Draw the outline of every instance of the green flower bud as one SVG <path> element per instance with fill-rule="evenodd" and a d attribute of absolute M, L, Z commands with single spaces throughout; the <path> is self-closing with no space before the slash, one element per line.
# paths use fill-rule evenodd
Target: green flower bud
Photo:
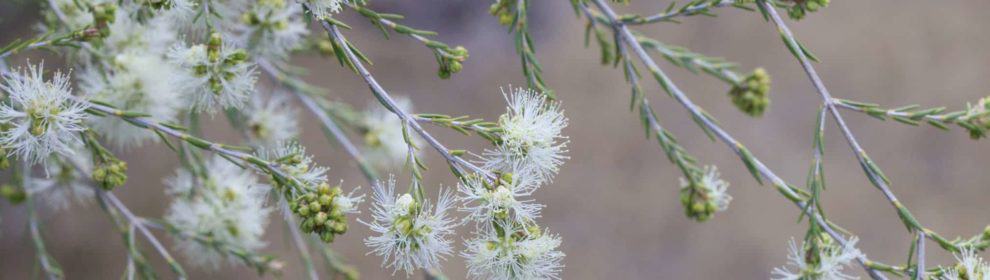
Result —
<path fill-rule="evenodd" d="M 314 217 L 314 222 L 319 225 L 320 225 L 324 224 L 327 220 L 328 218 L 328 214 L 325 212 L 318 212 Z"/>
<path fill-rule="evenodd" d="M 771 81 L 769 76 L 763 68 L 757 68 L 750 75 L 743 79 L 733 86 L 729 93 L 733 103 L 738 109 L 751 116 L 761 116 L 769 105 L 770 101 L 769 96 L 770 85 Z"/>
<path fill-rule="evenodd" d="M 14 187 L 13 185 L 4 185 L 0 186 L 0 196 L 6 198 L 9 202 L 13 204 L 17 204 L 21 203 L 25 200 L 27 195 L 22 189 Z"/>
<path fill-rule="evenodd" d="M 804 16 L 808 13 L 817 11 L 828 6 L 830 0 L 785 0 L 782 2 L 789 2 L 794 3 L 788 9 L 788 14 L 792 19 L 797 20 L 803 19 Z"/>

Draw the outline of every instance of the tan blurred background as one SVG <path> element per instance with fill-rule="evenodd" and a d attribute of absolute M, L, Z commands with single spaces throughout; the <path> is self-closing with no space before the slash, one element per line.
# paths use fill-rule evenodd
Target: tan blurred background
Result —
<path fill-rule="evenodd" d="M 541 222 L 562 235 L 566 266 L 561 277 L 567 279 L 768 279 L 771 268 L 784 264 L 788 239 L 805 234 L 794 207 L 773 190 L 756 184 L 736 157 L 720 143 L 710 142 L 681 109 L 649 79 L 645 83 L 662 121 L 701 162 L 719 166 L 734 198 L 729 210 L 702 224 L 684 218 L 677 194 L 679 174 L 652 140 L 645 139 L 635 114 L 628 111 L 629 90 L 619 71 L 598 65 L 598 49 L 582 47 L 584 21 L 576 17 L 565 0 L 533 0 L 530 25 L 549 86 L 556 90 L 572 123 L 564 132 L 570 136 L 570 157 L 553 183 L 536 193 L 537 200 L 547 205 Z M 947 106 L 955 110 L 988 94 L 990 65 L 989 1 L 910 1 L 876 0 L 872 1 L 834 1 L 828 9 L 791 25 L 801 40 L 823 60 L 818 69 L 835 96 L 898 107 L 902 105 Z M 771 168 L 792 184 L 802 185 L 810 162 L 812 127 L 820 100 L 772 27 L 755 13 L 726 8 L 716 11 L 718 18 L 693 17 L 680 24 L 660 24 L 637 29 L 660 40 L 740 63 L 744 71 L 763 66 L 773 75 L 772 106 L 762 119 L 747 118 L 730 104 L 725 84 L 661 63 L 674 80 Z M 447 0 L 381 1 L 372 4 L 378 11 L 405 13 L 409 25 L 440 32 L 441 41 L 466 46 L 471 55 L 462 72 L 447 81 L 437 79 L 432 55 L 417 42 L 397 36 L 387 41 L 363 19 L 349 15 L 342 18 L 356 28 L 345 33 L 376 63 L 370 68 L 389 91 L 412 98 L 418 112 L 468 114 L 493 119 L 505 108 L 498 87 L 524 84 L 510 36 L 486 11 L 490 1 Z M 974 235 L 990 222 L 989 155 L 986 141 L 972 141 L 961 128 L 945 133 L 931 127 L 912 127 L 893 122 L 882 122 L 851 112 L 843 112 L 853 130 L 872 157 L 893 181 L 892 189 L 923 223 L 949 237 Z M 911 240 L 892 209 L 866 179 L 833 125 L 829 125 L 826 149 L 828 188 L 823 201 L 830 218 L 859 236 L 861 249 L 870 257 L 888 263 L 903 263 Z M 59 212 L 43 211 L 49 247 L 70 279 L 115 279 L 122 274 L 125 255 L 119 237 L 95 204 Z M 132 171 L 129 183 L 116 192 L 140 216 L 161 216 L 165 203 L 161 180 L 176 168 L 175 156 L 162 144 L 124 153 Z M 30 277 L 35 257 L 27 233 L 24 207 L 0 202 L 0 279 L 22 279 Z M 328 58 L 298 57 L 297 64 L 311 69 L 310 81 L 331 89 L 333 96 L 362 108 L 372 100 L 365 84 Z M 322 164 L 332 166 L 331 179 L 343 179 L 346 187 L 368 186 L 349 157 L 322 136 L 317 123 L 303 113 L 304 142 Z M 368 229 L 352 220 L 352 229 L 332 246 L 360 269 L 364 279 L 384 279 L 392 276 L 360 241 Z M 0 44 L 29 33 L 28 25 L 37 19 L 35 8 L 14 5 L 18 0 L 0 2 Z M 267 251 L 288 262 L 282 279 L 299 279 L 303 268 L 284 234 L 284 224 L 273 215 Z M 432 186 L 455 184 L 440 157 L 431 151 L 426 153 L 431 170 L 425 178 Z M 186 266 L 194 279 L 259 277 L 247 268 L 231 267 L 215 272 Z M 446 145 L 480 152 L 483 142 L 437 128 L 430 128 Z M 647 14 L 662 10 L 670 1 L 634 0 L 635 4 L 620 10 Z M 463 260 L 453 256 L 442 267 L 451 279 L 465 279 Z M 929 264 L 947 264 L 952 257 L 929 245 Z M 227 128 L 209 132 L 207 138 L 236 141 Z M 173 277 L 164 266 L 159 267 L 163 278 Z M 10 63 L 23 63 L 23 54 Z"/>

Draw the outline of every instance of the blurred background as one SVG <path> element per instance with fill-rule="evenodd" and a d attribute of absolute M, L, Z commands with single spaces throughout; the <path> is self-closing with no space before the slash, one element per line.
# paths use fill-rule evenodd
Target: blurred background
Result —
<path fill-rule="evenodd" d="M 785 264 L 788 240 L 802 237 L 806 226 L 798 221 L 798 210 L 771 188 L 756 184 L 737 157 L 722 144 L 709 141 L 681 108 L 649 79 L 643 83 L 662 121 L 701 162 L 719 166 L 734 198 L 729 210 L 702 224 L 685 218 L 678 197 L 678 171 L 669 163 L 655 142 L 645 138 L 636 115 L 628 110 L 629 88 L 618 70 L 599 65 L 598 47 L 583 47 L 584 20 L 576 17 L 567 0 L 536 0 L 530 9 L 530 25 L 547 84 L 557 92 L 569 118 L 570 158 L 552 184 L 537 191 L 536 200 L 547 205 L 541 223 L 563 236 L 564 279 L 769 279 L 771 268 Z M 896 107 L 911 104 L 958 109 L 987 95 L 990 56 L 985 49 L 990 43 L 988 1 L 873 1 L 835 1 L 826 9 L 791 25 L 801 41 L 823 60 L 816 66 L 834 96 Z M 773 78 L 772 106 L 762 118 L 749 118 L 731 105 L 725 83 L 676 68 L 662 61 L 661 65 L 690 97 L 709 111 L 759 158 L 790 183 L 802 186 L 811 161 L 812 127 L 821 100 L 770 24 L 753 12 L 726 8 L 715 11 L 719 17 L 690 17 L 680 24 L 666 23 L 636 28 L 656 39 L 739 63 L 744 73 L 758 66 L 766 68 Z M 377 1 L 371 4 L 375 10 L 405 14 L 407 25 L 440 32 L 439 41 L 467 47 L 471 54 L 462 71 L 449 80 L 437 79 L 432 54 L 417 42 L 397 35 L 387 40 L 372 26 L 349 11 L 341 18 L 355 28 L 344 33 L 376 63 L 370 69 L 389 91 L 412 98 L 417 112 L 465 114 L 494 120 L 505 108 L 499 87 L 525 84 L 509 33 L 487 11 L 491 1 L 467 0 Z M 949 132 L 880 121 L 847 110 L 844 115 L 866 150 L 892 180 L 892 189 L 922 223 L 948 237 L 977 235 L 990 222 L 989 151 L 986 141 L 970 140 L 966 131 L 956 128 Z M 834 125 L 827 127 L 825 209 L 832 220 L 860 237 L 859 246 L 869 257 L 887 263 L 903 263 L 912 239 L 882 195 L 868 182 Z M 92 203 L 57 212 L 42 211 L 49 248 L 70 279 L 115 279 L 122 274 L 125 258 L 122 241 L 98 206 Z M 166 204 L 162 181 L 178 167 L 171 150 L 160 144 L 122 152 L 131 169 L 129 183 L 115 192 L 140 216 L 161 217 Z M 0 202 L 0 279 L 25 279 L 32 275 L 35 260 L 26 225 L 25 207 Z M 307 80 L 330 89 L 332 97 L 362 108 L 373 100 L 365 84 L 331 58 L 302 56 L 294 62 L 311 70 Z M 302 110 L 303 142 L 322 164 L 331 166 L 330 178 L 343 179 L 345 188 L 368 185 L 353 162 L 337 146 L 324 138 L 316 122 Z M 384 279 L 393 277 L 361 242 L 368 229 L 354 220 L 350 231 L 331 246 L 358 267 L 364 279 Z M 32 24 L 39 19 L 36 4 L 7 0 L 0 2 L 0 45 L 33 33 Z M 303 270 L 281 220 L 272 215 L 266 251 L 287 262 L 282 279 L 301 279 Z M 193 279 L 239 279 L 270 278 L 236 265 L 214 271 L 187 266 Z M 431 187 L 456 184 L 440 157 L 428 149 L 425 154 L 432 169 L 425 177 Z M 435 127 L 429 129 L 449 146 L 481 152 L 484 142 Z M 663 10 L 671 1 L 638 0 L 619 11 L 647 14 Z M 205 137 L 227 142 L 238 139 L 219 117 Z M 442 267 L 451 280 L 467 278 L 462 258 L 452 256 Z M 952 257 L 929 243 L 929 265 L 950 264 Z M 25 58 L 58 60 L 38 52 L 15 57 L 10 64 L 19 65 Z M 148 252 L 164 278 L 173 277 L 155 254 Z M 859 266 L 848 270 L 861 276 Z M 359 219 L 370 219 L 368 210 Z"/>

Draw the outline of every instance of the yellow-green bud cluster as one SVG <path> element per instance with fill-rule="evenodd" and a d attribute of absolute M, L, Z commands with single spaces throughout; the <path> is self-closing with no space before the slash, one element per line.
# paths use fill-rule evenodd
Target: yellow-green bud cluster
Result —
<path fill-rule="evenodd" d="M 788 0 L 786 1 L 795 3 L 788 9 L 788 13 L 791 18 L 795 20 L 799 20 L 803 18 L 807 13 L 815 12 L 822 8 L 826 8 L 831 0 Z"/>
<path fill-rule="evenodd" d="M 978 101 L 976 105 L 969 108 L 963 121 L 958 124 L 969 130 L 972 139 L 978 139 L 986 136 L 986 132 L 990 129 L 990 97 L 984 97 Z"/>
<path fill-rule="evenodd" d="M 98 32 L 99 38 L 105 38 L 110 35 L 110 26 L 115 20 L 115 14 L 118 6 L 112 3 L 103 3 L 101 4 L 89 6 L 93 17 L 93 26 Z"/>
<path fill-rule="evenodd" d="M 446 55 L 442 54 L 437 55 L 439 65 L 438 76 L 443 79 L 448 79 L 452 74 L 457 73 L 463 68 L 462 63 L 468 56 L 468 50 L 462 46 L 458 46 L 454 48 L 446 48 L 441 50 L 447 53 Z"/>
<path fill-rule="evenodd" d="M 108 191 L 120 186 L 124 185 L 128 177 L 126 173 L 127 169 L 127 163 L 115 158 L 110 158 L 109 160 L 99 163 L 93 171 L 91 176 L 93 180 L 99 184 L 103 189 Z"/>
<path fill-rule="evenodd" d="M 23 189 L 18 188 L 7 184 L 3 184 L 5 185 L 0 186 L 0 195 L 6 199 L 13 204 L 18 204 L 24 201 L 27 196 Z"/>
<path fill-rule="evenodd" d="M 489 10 L 490 14 L 497 17 L 500 24 L 504 25 L 508 25 L 512 24 L 515 17 L 515 13 L 512 8 L 516 1 L 502 0 L 498 0 L 490 6 Z M 526 23 L 521 22 L 516 23 L 521 25 Z"/>
<path fill-rule="evenodd" d="M 770 104 L 769 94 L 771 79 L 763 68 L 757 68 L 748 76 L 743 79 L 733 86 L 729 93 L 734 104 L 738 109 L 751 116 L 761 116 Z"/>
<path fill-rule="evenodd" d="M 259 15 L 256 10 L 249 10 L 241 15 L 241 21 L 248 25 L 259 26 L 263 28 L 270 28 L 273 30 L 283 30 L 288 27 L 289 22 L 285 19 L 271 22 L 270 15 L 264 14 Z M 256 5 L 266 6 L 272 9 L 269 10 L 277 10 L 284 9 L 286 5 L 285 0 L 259 0 Z"/>
<path fill-rule="evenodd" d="M 699 179 L 690 181 L 688 186 L 681 189 L 680 192 L 680 199 L 685 211 L 686 216 L 697 221 L 705 221 L 711 218 L 719 208 L 709 192 L 711 188 L 703 185 L 704 181 Z"/>
<path fill-rule="evenodd" d="M 247 61 L 248 55 L 246 51 L 238 49 L 226 54 L 222 53 L 223 43 L 221 33 L 215 32 L 210 35 L 207 45 L 207 54 L 210 64 L 201 64 L 194 67 L 195 75 L 202 77 L 209 75 L 209 86 L 212 92 L 217 95 L 221 95 L 223 88 L 223 80 L 231 80 L 237 74 L 229 70 L 238 65 Z"/>
<path fill-rule="evenodd" d="M 341 209 L 333 203 L 336 198 L 341 195 L 342 191 L 339 185 L 331 188 L 327 183 L 321 183 L 315 192 L 307 193 L 297 197 L 294 201 L 290 203 L 290 208 L 295 214 L 301 218 L 300 228 L 307 233 L 316 233 L 325 243 L 333 242 L 335 236 L 345 233 L 348 228 L 346 217 Z"/>

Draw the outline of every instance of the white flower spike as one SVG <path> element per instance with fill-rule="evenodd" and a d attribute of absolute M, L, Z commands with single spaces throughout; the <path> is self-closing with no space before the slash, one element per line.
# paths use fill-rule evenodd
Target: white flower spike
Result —
<path fill-rule="evenodd" d="M 448 216 L 447 212 L 453 205 L 453 198 L 450 192 L 441 190 L 437 203 L 433 206 L 428 200 L 418 201 L 410 194 L 395 195 L 395 177 L 390 177 L 386 187 L 379 184 L 375 187 L 373 213 L 374 220 L 370 223 L 361 222 L 378 234 L 365 239 L 365 244 L 371 248 L 373 253 L 383 258 L 383 267 L 393 268 L 395 272 L 402 270 L 409 276 L 417 268 L 437 268 L 441 260 L 452 253 L 451 241 L 449 237 L 453 232 L 453 228 L 456 224 L 453 218 Z"/>
<path fill-rule="evenodd" d="M 544 95 L 529 89 L 518 88 L 509 93 L 503 93 L 508 104 L 507 112 L 499 118 L 498 125 L 503 131 L 501 135 L 501 143 L 494 149 L 487 150 L 483 153 L 484 157 L 483 164 L 486 169 L 503 171 L 525 176 L 532 176 L 540 183 L 549 182 L 559 169 L 559 165 L 568 157 L 563 154 L 567 152 L 567 137 L 560 134 L 562 129 L 567 126 L 568 120 L 564 115 L 559 103 L 547 100 Z"/>
<path fill-rule="evenodd" d="M 0 145 L 14 155 L 31 164 L 43 162 L 54 154 L 69 156 L 73 154 L 72 145 L 82 143 L 76 133 L 86 130 L 83 123 L 87 116 L 85 110 L 89 107 L 88 103 L 75 100 L 71 94 L 68 75 L 56 71 L 50 81 L 46 81 L 43 77 L 44 68 L 42 64 L 30 66 L 26 69 L 3 73 L 0 90 L 10 98 L 10 103 L 0 103 L 0 139 Z"/>

